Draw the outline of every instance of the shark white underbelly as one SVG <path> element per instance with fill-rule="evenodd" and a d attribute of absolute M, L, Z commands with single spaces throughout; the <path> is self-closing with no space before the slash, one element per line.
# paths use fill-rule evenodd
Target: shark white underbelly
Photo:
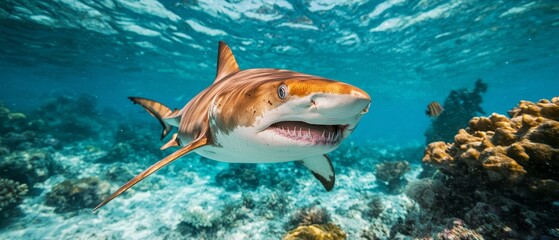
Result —
<path fill-rule="evenodd" d="M 344 139 L 350 135 L 364 114 L 368 112 L 370 101 L 369 95 L 361 89 L 348 84 L 319 77 L 281 69 L 256 69 L 240 70 L 230 49 L 225 43 L 220 42 L 218 57 L 217 74 L 214 83 L 195 97 L 180 110 L 172 110 L 160 103 L 145 98 L 131 97 L 132 101 L 141 105 L 153 116 L 157 118 L 164 129 L 161 138 L 165 138 L 175 127 L 179 130 L 160 148 L 179 147 L 178 150 L 151 166 L 124 185 L 94 209 L 101 207 L 149 175 L 173 161 L 193 151 L 207 158 L 218 161 L 234 163 L 267 163 L 299 161 L 310 170 L 328 191 L 332 189 L 335 181 L 335 174 L 331 163 L 326 154 L 336 149 Z"/>

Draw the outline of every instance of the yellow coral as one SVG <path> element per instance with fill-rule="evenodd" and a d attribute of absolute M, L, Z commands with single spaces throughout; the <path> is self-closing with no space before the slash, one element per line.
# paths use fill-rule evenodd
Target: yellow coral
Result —
<path fill-rule="evenodd" d="M 285 235 L 282 239 L 285 240 L 344 240 L 348 237 L 337 225 L 333 224 L 314 224 L 312 225 L 304 226 L 300 226 L 292 230 Z"/>
<path fill-rule="evenodd" d="M 468 171 L 473 174 L 481 174 L 490 182 L 507 182 L 511 184 L 510 188 L 529 190 L 534 193 L 545 194 L 553 199 L 559 199 L 559 177 L 556 173 L 559 169 L 559 118 L 559 96 L 550 100 L 541 100 L 536 103 L 521 100 L 517 107 L 509 111 L 510 118 L 495 113 L 488 117 L 475 117 L 471 119 L 466 129 L 461 129 L 455 137 L 453 145 L 442 142 L 435 142 L 428 145 L 425 151 L 424 162 L 444 169 L 451 174 L 458 174 L 465 173 L 463 167 L 467 165 Z"/>

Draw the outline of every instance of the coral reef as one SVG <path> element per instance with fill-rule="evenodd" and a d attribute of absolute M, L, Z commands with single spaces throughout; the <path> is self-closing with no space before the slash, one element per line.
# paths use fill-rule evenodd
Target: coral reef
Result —
<path fill-rule="evenodd" d="M 376 165 L 376 172 L 377 181 L 385 188 L 387 192 L 392 193 L 397 193 L 401 192 L 403 187 L 407 182 L 404 177 L 404 174 L 410 171 L 409 164 L 407 161 L 396 161 L 392 162 L 388 162 L 380 163 Z"/>
<path fill-rule="evenodd" d="M 436 167 L 443 171 L 446 175 L 461 179 L 475 180 L 478 187 L 490 189 L 498 187 L 502 191 L 506 191 L 514 198 L 519 201 L 538 202 L 550 202 L 559 200 L 559 160 L 559 106 L 559 96 L 550 101 L 541 99 L 538 103 L 523 101 L 517 107 L 509 112 L 511 119 L 499 114 L 493 114 L 488 117 L 476 117 L 471 120 L 467 129 L 461 129 L 456 136 L 453 144 L 437 142 L 428 145 L 423 161 Z"/>
<path fill-rule="evenodd" d="M 26 184 L 17 182 L 9 179 L 0 178 L 0 212 L 1 216 L 5 218 L 6 216 L 4 213 L 13 208 L 17 206 L 28 192 L 28 188 Z"/>
<path fill-rule="evenodd" d="M 424 179 L 411 183 L 406 192 L 421 208 L 420 212 L 410 213 L 398 224 L 393 227 L 391 236 L 398 234 L 416 237 L 424 237 L 446 223 L 440 219 L 462 219 L 469 229 L 462 229 L 463 222 L 441 232 L 434 237 L 441 239 L 454 239 L 461 234 L 470 234 L 464 239 L 479 239 L 479 233 L 486 239 L 552 239 L 559 226 L 559 208 L 553 205 L 559 200 L 559 148 L 559 96 L 550 100 L 541 100 L 536 103 L 523 101 L 515 108 L 509 111 L 510 119 L 502 115 L 494 114 L 488 117 L 475 117 L 470 120 L 466 129 L 461 129 L 455 137 L 453 143 L 435 142 L 427 146 L 423 161 L 439 170 L 432 178 Z"/>
<path fill-rule="evenodd" d="M 343 240 L 347 238 L 346 234 L 341 228 L 334 224 L 328 223 L 330 224 L 316 224 L 304 226 L 300 226 L 292 230 L 285 235 L 282 239 L 285 240 Z"/>
<path fill-rule="evenodd" d="M 427 145 L 428 144 L 435 141 L 443 141 L 448 142 L 452 141 L 454 136 L 458 130 L 465 127 L 471 118 L 478 115 L 478 113 L 485 114 L 485 113 L 481 107 L 482 99 L 481 95 L 487 91 L 488 85 L 479 78 L 475 83 L 473 91 L 469 91 L 465 88 L 451 91 L 443 104 L 444 110 L 442 114 L 432 121 L 430 128 L 425 133 Z"/>
<path fill-rule="evenodd" d="M 298 209 L 290 216 L 289 220 L 286 225 L 286 229 L 292 229 L 299 226 L 306 226 L 316 224 L 323 224 L 330 223 L 331 219 L 330 215 L 325 208 L 314 206 L 309 206 Z"/>
<path fill-rule="evenodd" d="M 45 204 L 54 207 L 55 212 L 60 213 L 74 211 L 86 208 L 94 208 L 97 204 L 110 195 L 110 185 L 108 182 L 102 181 L 95 177 L 88 177 L 75 180 L 66 180 L 56 186 L 46 195 Z"/>
<path fill-rule="evenodd" d="M 100 117 L 109 113 L 101 113 L 97 107 L 96 97 L 89 95 L 83 94 L 77 97 L 61 96 L 54 99 L 42 106 L 36 111 L 31 114 L 32 118 L 37 120 L 32 124 L 38 132 L 48 132 L 52 134 L 54 138 L 58 139 L 64 142 L 69 142 L 96 137 L 106 129 L 110 129 L 109 124 L 107 121 L 108 117 Z"/>
<path fill-rule="evenodd" d="M 440 204 L 444 204 L 447 199 L 445 198 L 448 196 L 449 190 L 443 183 L 443 182 L 435 178 L 431 179 L 426 178 L 410 182 L 407 187 L 405 193 L 412 199 L 420 206 L 424 209 L 428 209 L 435 212 Z"/>
<path fill-rule="evenodd" d="M 26 121 L 27 117 L 25 114 L 17 112 L 12 112 L 5 104 L 0 102 L 0 136 L 10 132 L 20 132 L 24 130 L 26 126 Z"/>
<path fill-rule="evenodd" d="M 4 177 L 12 179 L 16 181 L 25 183 L 30 186 L 38 182 L 41 182 L 59 171 L 60 167 L 52 157 L 52 151 L 47 149 L 37 149 L 33 148 L 26 151 L 15 151 L 0 157 L 0 170 Z"/>

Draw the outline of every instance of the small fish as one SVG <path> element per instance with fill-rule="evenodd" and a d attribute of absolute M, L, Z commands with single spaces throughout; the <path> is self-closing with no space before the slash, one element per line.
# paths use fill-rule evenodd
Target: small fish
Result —
<path fill-rule="evenodd" d="M 129 97 L 133 102 L 140 105 L 159 121 L 163 128 L 162 139 L 174 129 L 179 129 L 161 149 L 176 147 L 180 148 L 143 171 L 98 205 L 94 210 L 98 209 L 148 176 L 168 164 L 191 152 L 195 152 L 202 156 L 218 161 L 234 163 L 272 163 L 294 161 L 300 162 L 311 172 L 328 192 L 334 187 L 335 174 L 330 160 L 326 154 L 336 149 L 353 131 L 363 115 L 368 112 L 371 99 L 366 92 L 352 85 L 316 76 L 280 69 L 254 69 L 240 70 L 231 50 L 224 42 L 219 42 L 217 73 L 214 83 L 197 95 L 181 109 L 172 110 L 159 102 L 139 97 Z"/>
<path fill-rule="evenodd" d="M 436 101 L 430 102 L 427 106 L 426 114 L 430 117 L 436 117 L 440 115 L 444 110 L 444 108 Z"/>

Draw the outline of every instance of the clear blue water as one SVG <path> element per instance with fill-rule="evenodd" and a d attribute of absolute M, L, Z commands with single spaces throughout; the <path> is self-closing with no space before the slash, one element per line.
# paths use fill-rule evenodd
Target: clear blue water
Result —
<path fill-rule="evenodd" d="M 218 41 L 223 40 L 232 48 L 241 69 L 258 68 L 284 68 L 347 82 L 364 89 L 372 96 L 371 108 L 352 137 L 355 143 L 373 142 L 404 146 L 423 144 L 425 132 L 431 121 L 424 113 L 427 103 L 434 101 L 443 102 L 451 89 L 472 88 L 476 79 L 481 78 L 488 84 L 488 91 L 484 94 L 482 107 L 488 115 L 494 112 L 504 114 L 521 100 L 550 99 L 559 94 L 559 3 L 553 0 L 531 1 L 434 0 L 412 1 L 403 0 L 369 1 L 314 0 L 304 1 L 275 0 L 264 3 L 248 0 L 215 1 L 207 0 L 145 0 L 141 1 L 127 0 L 78 1 L 62 0 L 43 1 L 5 0 L 0 3 L 0 100 L 15 111 L 30 112 L 58 95 L 76 96 L 83 93 L 95 96 L 100 107 L 114 109 L 130 119 L 152 123 L 156 129 L 157 125 L 142 111 L 127 100 L 126 96 L 140 96 L 158 100 L 171 107 L 181 107 L 196 94 L 212 83 L 215 72 Z M 152 137 L 157 138 L 160 130 L 155 130 Z"/>
<path fill-rule="evenodd" d="M 484 106 L 487 111 L 503 113 L 521 99 L 536 100 L 556 96 L 558 87 L 558 11 L 556 1 L 448 1 L 395 1 L 312 1 L 304 3 L 277 1 L 264 4 L 250 1 L 140 1 L 75 2 L 67 1 L 4 1 L 1 10 L 1 94 L 4 100 L 21 108 L 33 108 L 47 96 L 58 93 L 87 93 L 97 96 L 101 104 L 122 110 L 134 109 L 123 96 L 138 95 L 160 100 L 170 106 L 180 107 L 191 97 L 211 83 L 214 77 L 217 42 L 224 39 L 231 46 L 242 69 L 264 67 L 285 68 L 348 82 L 358 86 L 369 92 L 373 99 L 371 114 L 364 119 L 365 126 L 354 136 L 363 139 L 387 138 L 395 141 L 420 140 L 428 122 L 423 113 L 425 104 L 433 100 L 443 101 L 450 89 L 470 87 L 475 79 L 481 78 L 488 82 L 489 90 L 485 96 Z"/>

